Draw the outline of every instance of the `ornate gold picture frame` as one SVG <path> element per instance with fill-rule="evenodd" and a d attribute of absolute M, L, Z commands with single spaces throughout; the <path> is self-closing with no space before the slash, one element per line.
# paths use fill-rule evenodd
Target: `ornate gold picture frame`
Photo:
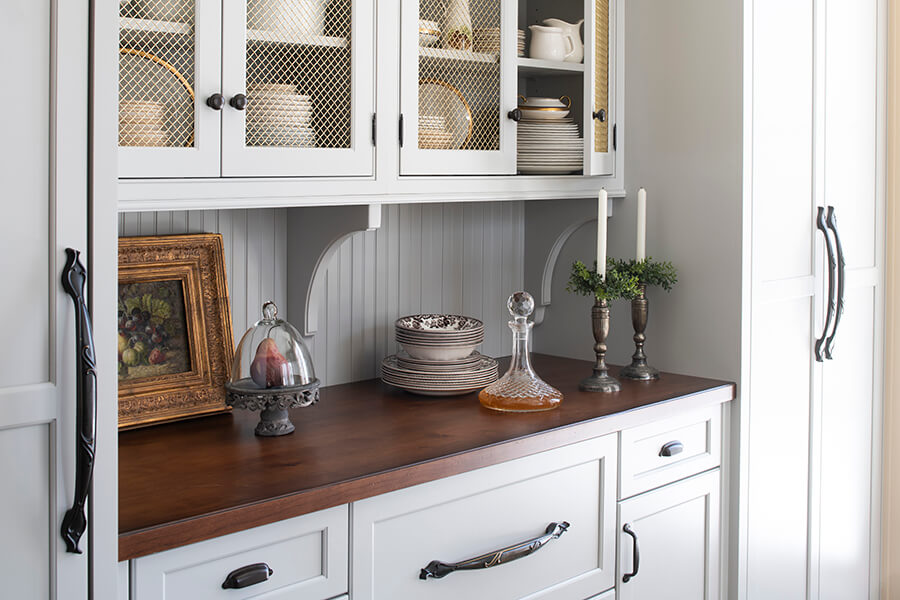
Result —
<path fill-rule="evenodd" d="M 226 411 L 224 384 L 229 377 L 234 351 L 222 238 L 217 234 L 185 235 L 119 238 L 118 309 L 119 428 L 124 429 L 201 416 Z"/>

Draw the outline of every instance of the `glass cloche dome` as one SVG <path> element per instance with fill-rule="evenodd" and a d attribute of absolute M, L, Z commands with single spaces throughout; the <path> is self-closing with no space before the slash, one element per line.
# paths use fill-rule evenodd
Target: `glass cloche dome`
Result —
<path fill-rule="evenodd" d="M 257 322 L 245 333 L 236 349 L 232 371 L 232 383 L 251 389 L 268 389 L 309 384 L 316 379 L 310 353 L 303 342 L 299 333 L 290 323 L 277 318 L 277 306 L 270 300 L 262 306 L 262 319 Z"/>
<path fill-rule="evenodd" d="M 243 336 L 236 350 L 230 380 L 226 385 L 226 402 L 233 407 L 261 411 L 260 422 L 255 430 L 258 435 L 270 436 L 283 435 L 295 430 L 288 418 L 287 409 L 308 406 L 317 401 L 319 382 L 315 375 L 311 356 L 298 331 L 289 323 L 277 317 L 277 306 L 270 301 L 262 305 L 262 319 L 255 323 Z"/>

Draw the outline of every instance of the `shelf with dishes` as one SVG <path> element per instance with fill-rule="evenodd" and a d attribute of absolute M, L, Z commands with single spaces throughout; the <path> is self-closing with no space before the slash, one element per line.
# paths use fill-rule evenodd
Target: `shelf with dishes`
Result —
<path fill-rule="evenodd" d="M 571 116 L 572 102 L 568 95 L 558 98 L 534 96 L 520 96 L 518 107 L 521 115 L 517 128 L 517 172 L 526 175 L 565 175 L 582 173 L 584 166 L 584 142 L 579 125 Z"/>
<path fill-rule="evenodd" d="M 584 64 L 580 63 L 519 57 L 517 61 L 519 75 L 530 76 L 541 76 L 570 75 L 574 73 L 584 73 Z"/>
<path fill-rule="evenodd" d="M 350 44 L 349 40 L 343 37 L 320 35 L 301 30 L 279 29 L 248 29 L 246 33 L 248 41 L 308 46 L 340 48 L 349 48 Z"/>
<path fill-rule="evenodd" d="M 499 53 L 489 53 L 477 52 L 470 50 L 461 50 L 444 48 L 420 47 L 419 53 L 420 57 L 425 57 L 431 59 L 477 63 L 483 63 L 494 64 L 499 63 Z"/>
<path fill-rule="evenodd" d="M 193 35 L 193 29 L 192 24 L 187 22 L 155 20 L 123 16 L 119 18 L 119 26 L 121 31 L 140 33 L 157 34 L 180 35 Z"/>

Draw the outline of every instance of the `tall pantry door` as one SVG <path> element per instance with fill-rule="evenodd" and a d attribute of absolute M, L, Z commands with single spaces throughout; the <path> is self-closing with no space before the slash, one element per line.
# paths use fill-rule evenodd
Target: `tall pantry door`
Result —
<path fill-rule="evenodd" d="M 743 510 L 746 580 L 741 591 L 748 600 L 801 600 L 807 598 L 809 443 L 810 406 L 816 391 L 814 383 L 817 363 L 812 358 L 812 342 L 820 326 L 816 317 L 823 303 L 816 284 L 821 254 L 821 236 L 815 228 L 817 202 L 814 181 L 815 154 L 813 144 L 815 121 L 814 56 L 814 0 L 753 0 L 745 63 L 751 70 L 749 115 L 749 169 L 745 169 L 751 192 L 751 246 L 750 377 L 742 382 L 742 452 L 746 454 Z"/>
<path fill-rule="evenodd" d="M 4 73 L 15 92 L 4 122 L 0 178 L 4 183 L 3 217 L 0 221 L 3 291 L 0 295 L 0 448 L 0 540 L 0 596 L 19 600 L 54 599 L 78 600 L 87 598 L 88 580 L 87 534 L 79 541 L 80 554 L 68 552 L 59 530 L 75 495 L 76 399 L 76 315 L 71 298 L 64 292 L 61 280 L 67 247 L 87 249 L 87 40 L 89 7 L 87 1 L 6 0 L 0 22 L 0 52 L 11 60 L 4 60 Z"/>
<path fill-rule="evenodd" d="M 834 222 L 846 264 L 846 280 L 843 286 L 843 313 L 833 336 L 829 360 L 824 360 L 821 402 L 818 412 L 819 460 L 813 479 L 818 488 L 818 539 L 813 554 L 818 553 L 818 573 L 814 573 L 819 599 L 874 598 L 879 594 L 877 575 L 879 519 L 877 483 L 880 479 L 879 451 L 872 451 L 881 439 L 873 434 L 881 427 L 883 313 L 883 176 L 879 163 L 882 158 L 883 103 L 879 101 L 884 63 L 880 61 L 884 15 L 879 13 L 879 0 L 826 0 L 824 22 L 824 86 L 824 204 L 833 208 Z"/>
<path fill-rule="evenodd" d="M 746 456 L 744 484 L 741 598 L 764 600 L 874 598 L 878 596 L 879 435 L 882 372 L 883 274 L 883 74 L 883 0 L 755 0 L 750 4 L 749 69 L 749 197 L 751 218 L 750 371 L 743 388 L 742 451 Z"/>

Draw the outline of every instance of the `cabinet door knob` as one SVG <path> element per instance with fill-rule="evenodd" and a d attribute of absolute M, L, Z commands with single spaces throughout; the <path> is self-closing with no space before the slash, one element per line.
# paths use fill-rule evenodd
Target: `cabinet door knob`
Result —
<path fill-rule="evenodd" d="M 208 97 L 206 101 L 207 106 L 215 110 L 220 110 L 224 107 L 225 103 L 224 96 L 220 93 L 215 93 Z"/>
<path fill-rule="evenodd" d="M 659 456 L 664 457 L 670 457 L 679 454 L 683 451 L 683 443 L 679 441 L 675 440 L 667 443 L 663 445 L 659 453 Z"/>
<path fill-rule="evenodd" d="M 244 566 L 229 573 L 221 587 L 224 589 L 238 589 L 248 587 L 266 581 L 273 574 L 273 570 L 265 563 L 257 563 Z"/>
<path fill-rule="evenodd" d="M 606 109 L 601 109 L 592 113 L 593 118 L 598 120 L 601 122 L 606 122 L 607 118 L 607 113 Z"/>
<path fill-rule="evenodd" d="M 519 122 L 522 117 L 522 111 L 518 108 L 508 111 L 508 118 L 514 121 Z"/>
<path fill-rule="evenodd" d="M 244 110 L 247 105 L 247 99 L 246 95 L 238 93 L 230 99 L 229 104 L 234 108 L 238 110 Z"/>

